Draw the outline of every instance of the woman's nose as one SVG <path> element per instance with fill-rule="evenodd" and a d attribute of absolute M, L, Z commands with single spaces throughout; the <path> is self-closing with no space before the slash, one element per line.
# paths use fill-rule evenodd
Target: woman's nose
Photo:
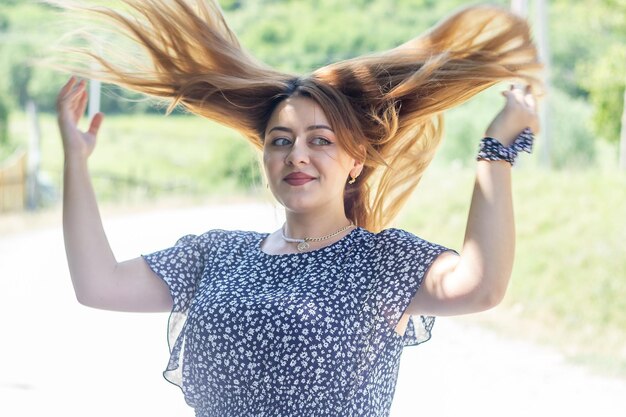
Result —
<path fill-rule="evenodd" d="M 296 165 L 309 162 L 309 158 L 308 149 L 305 140 L 301 140 L 297 138 L 292 145 L 286 157 L 285 162 L 288 164 Z"/>

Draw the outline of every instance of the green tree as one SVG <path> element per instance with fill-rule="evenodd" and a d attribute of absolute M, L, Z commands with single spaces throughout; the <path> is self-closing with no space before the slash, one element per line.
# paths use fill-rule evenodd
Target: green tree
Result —
<path fill-rule="evenodd" d="M 594 48 L 593 53 L 588 60 L 581 62 L 575 67 L 580 86 L 585 89 L 594 108 L 593 121 L 594 130 L 596 134 L 610 141 L 618 141 L 620 129 L 620 120 L 624 105 L 623 98 L 626 85 L 626 74 L 624 68 L 626 68 L 626 0 L 612 0 L 596 1 L 586 0 L 577 7 L 584 7 L 587 15 L 588 34 L 585 38 Z"/>
<path fill-rule="evenodd" d="M 592 119 L 595 133 L 601 137 L 612 142 L 618 141 L 621 127 L 620 120 L 624 105 L 623 100 L 626 83 L 626 74 L 625 70 L 626 58 L 626 44 L 616 44 L 611 45 L 595 62 L 586 62 L 578 67 L 581 75 L 581 85 L 585 87 L 589 93 L 589 98 L 594 110 Z"/>
<path fill-rule="evenodd" d="M 4 101 L 4 100 L 0 94 L 0 146 L 6 145 L 9 140 L 9 132 L 8 128 L 9 118 L 9 109 L 8 105 Z"/>

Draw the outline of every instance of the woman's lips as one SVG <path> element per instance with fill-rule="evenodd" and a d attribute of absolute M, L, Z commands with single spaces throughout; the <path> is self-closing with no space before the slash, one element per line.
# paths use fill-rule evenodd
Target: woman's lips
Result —
<path fill-rule="evenodd" d="M 287 184 L 292 185 L 302 185 L 314 180 L 316 178 L 309 175 L 300 173 L 294 173 L 288 175 L 283 179 Z"/>
<path fill-rule="evenodd" d="M 293 186 L 299 186 L 314 180 L 316 178 L 287 178 L 283 180 Z"/>

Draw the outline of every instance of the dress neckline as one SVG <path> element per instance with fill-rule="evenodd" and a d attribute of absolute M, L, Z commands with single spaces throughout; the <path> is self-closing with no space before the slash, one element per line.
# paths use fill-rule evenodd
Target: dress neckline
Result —
<path fill-rule="evenodd" d="M 358 226 L 354 228 L 347 234 L 340 239 L 334 242 L 329 245 L 314 250 L 303 252 L 280 254 L 271 254 L 264 252 L 261 248 L 261 243 L 272 233 L 260 233 L 259 239 L 255 243 L 255 252 L 266 258 L 276 258 L 299 257 L 305 257 L 308 255 L 316 255 L 320 253 L 324 253 L 329 252 L 335 249 L 335 248 L 348 242 L 349 238 L 358 230 L 362 228 Z"/>

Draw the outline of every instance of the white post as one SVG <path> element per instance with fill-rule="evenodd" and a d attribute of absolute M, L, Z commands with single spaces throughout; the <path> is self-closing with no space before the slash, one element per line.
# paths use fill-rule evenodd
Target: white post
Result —
<path fill-rule="evenodd" d="M 88 117 L 90 121 L 94 115 L 100 111 L 100 100 L 101 86 L 101 82 L 97 80 L 89 80 L 89 96 L 88 113 Z"/>
<path fill-rule="evenodd" d="M 540 58 L 544 65 L 545 93 L 549 100 L 550 80 L 550 56 L 548 40 L 548 18 L 546 0 L 537 0 L 536 5 L 538 36 L 538 46 Z M 550 129 L 549 106 L 547 100 L 539 107 L 541 128 L 541 147 L 540 164 L 548 168 L 551 166 L 550 150 Z M 527 19 L 528 11 L 528 0 L 511 0 L 511 11 Z"/>
<path fill-rule="evenodd" d="M 40 144 L 41 132 L 37 114 L 36 103 L 32 100 L 28 100 L 26 107 L 30 126 L 29 145 L 27 163 L 27 179 L 26 190 L 27 210 L 34 210 L 38 207 L 40 202 L 39 187 L 39 173 L 41 158 Z"/>
<path fill-rule="evenodd" d="M 527 0 L 511 0 L 511 10 L 515 13 L 523 17 L 526 17 L 528 13 L 528 4 Z"/>
<path fill-rule="evenodd" d="M 101 82 L 97 80 L 89 80 L 89 93 L 88 116 L 90 121 L 94 115 L 100 111 L 101 87 Z M 98 53 L 101 57 L 102 53 L 102 45 L 98 45 Z M 98 65 L 94 62 L 92 62 L 91 69 L 96 70 Z"/>

